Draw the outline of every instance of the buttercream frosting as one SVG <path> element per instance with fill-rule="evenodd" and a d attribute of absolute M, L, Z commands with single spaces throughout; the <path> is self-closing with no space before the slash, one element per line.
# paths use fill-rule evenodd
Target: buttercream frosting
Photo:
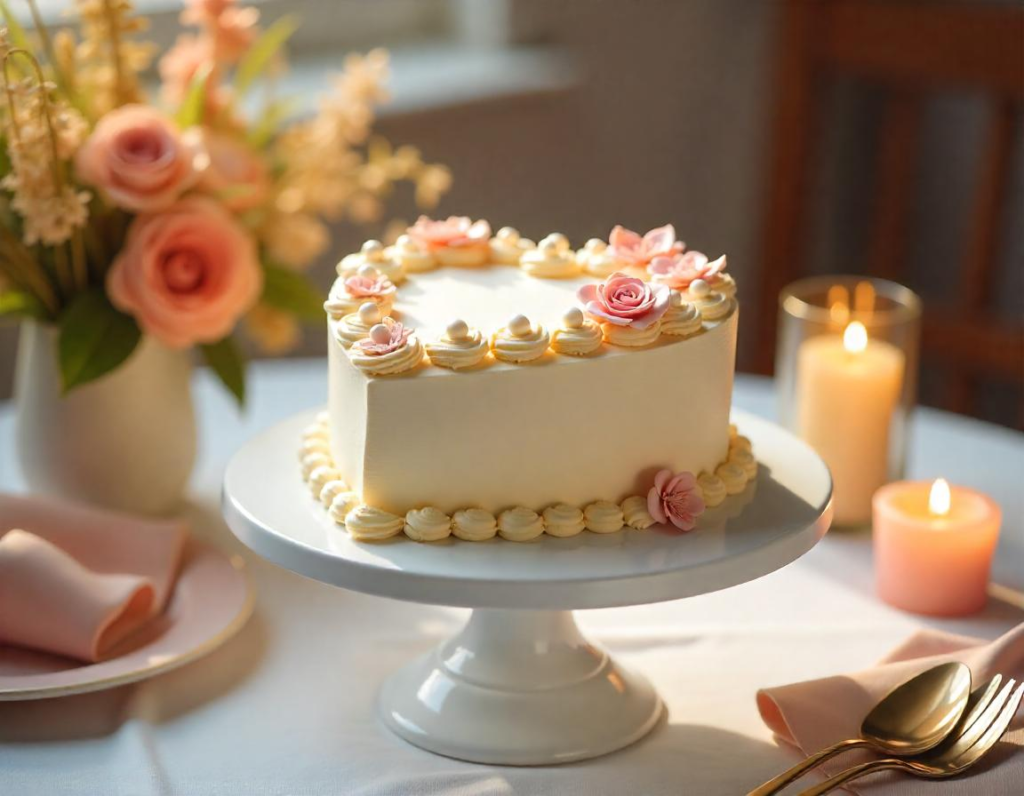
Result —
<path fill-rule="evenodd" d="M 624 524 L 633 529 L 639 530 L 643 530 L 648 528 L 655 523 L 654 518 L 649 514 L 647 497 L 642 496 L 632 496 L 625 499 L 620 506 L 622 512 Z"/>
<path fill-rule="evenodd" d="M 550 235 L 541 240 L 536 249 L 524 253 L 520 259 L 520 265 L 524 272 L 532 276 L 543 278 L 566 278 L 574 276 L 579 273 L 579 267 L 575 255 L 569 247 L 563 236 Z"/>
<path fill-rule="evenodd" d="M 334 522 L 339 525 L 345 525 L 348 513 L 360 503 L 360 499 L 357 493 L 350 491 L 345 491 L 337 493 L 332 499 L 328 511 L 329 515 Z"/>
<path fill-rule="evenodd" d="M 604 500 L 600 500 L 587 505 L 584 510 L 584 517 L 586 528 L 595 533 L 610 533 L 620 530 L 624 523 L 624 512 L 618 504 Z"/>
<path fill-rule="evenodd" d="M 434 365 L 455 370 L 472 367 L 482 362 L 489 352 L 489 342 L 478 329 L 471 328 L 460 319 L 449 324 L 444 335 L 437 339 L 425 344 L 426 353 Z"/>
<path fill-rule="evenodd" d="M 339 478 L 327 482 L 322 488 L 318 496 L 321 503 L 329 509 L 333 503 L 334 499 L 340 494 L 345 493 L 350 491 L 347 484 Z"/>
<path fill-rule="evenodd" d="M 405 281 L 406 275 L 405 268 L 402 262 L 391 257 L 391 250 L 385 248 L 381 242 L 376 240 L 367 240 L 362 246 L 360 252 L 348 255 L 341 260 L 336 269 L 339 276 L 346 278 L 355 274 L 362 268 L 370 265 L 396 285 Z"/>
<path fill-rule="evenodd" d="M 725 499 L 727 495 L 726 485 L 720 477 L 714 474 L 706 472 L 702 472 L 697 479 L 698 486 L 700 487 L 705 504 L 710 508 L 720 505 Z"/>
<path fill-rule="evenodd" d="M 577 251 L 577 261 L 586 273 L 601 278 L 606 278 L 619 270 L 622 265 L 618 260 L 609 250 L 605 242 L 596 238 L 589 239 L 584 247 Z"/>
<path fill-rule="evenodd" d="M 419 365 L 423 358 L 423 347 L 416 336 L 388 317 L 384 323 L 375 325 L 371 330 L 368 337 L 355 343 L 348 351 L 350 361 L 357 368 L 369 375 L 393 375 L 411 370 Z"/>
<path fill-rule="evenodd" d="M 304 456 L 301 461 L 302 474 L 304 479 L 308 480 L 312 472 L 319 467 L 324 466 L 333 466 L 333 462 L 329 453 L 317 451 Z"/>
<path fill-rule="evenodd" d="M 506 540 L 517 542 L 528 541 L 538 537 L 544 533 L 544 522 L 540 515 L 530 509 L 520 506 L 501 512 L 498 518 L 498 533 Z"/>
<path fill-rule="evenodd" d="M 729 273 L 720 273 L 714 285 L 715 290 L 728 298 L 732 299 L 736 297 L 737 287 L 734 279 Z"/>
<path fill-rule="evenodd" d="M 729 462 L 742 468 L 748 480 L 748 481 L 756 477 L 758 466 L 755 458 L 753 454 L 750 450 L 735 447 L 730 449 L 728 457 Z"/>
<path fill-rule="evenodd" d="M 329 440 L 325 437 L 310 437 L 304 439 L 300 447 L 299 456 L 301 462 L 308 456 L 315 453 L 320 453 L 330 458 L 330 447 Z"/>
<path fill-rule="evenodd" d="M 358 310 L 363 303 L 370 302 L 377 304 L 383 315 L 388 314 L 393 307 L 397 290 L 394 282 L 372 265 L 364 265 L 354 274 L 338 279 L 332 289 L 327 300 L 324 304 L 324 308 L 332 319 L 337 320 Z"/>
<path fill-rule="evenodd" d="M 364 302 L 356 312 L 345 315 L 336 325 L 334 331 L 335 338 L 343 347 L 347 349 L 357 342 L 368 337 L 371 328 L 382 321 L 383 317 L 380 306 L 373 302 Z"/>
<path fill-rule="evenodd" d="M 730 449 L 737 449 L 751 451 L 752 449 L 752 444 L 750 439 L 737 433 L 730 441 Z"/>
<path fill-rule="evenodd" d="M 406 273 L 421 273 L 435 269 L 438 264 L 434 256 L 425 248 L 421 246 L 407 234 L 399 235 L 394 245 L 388 249 L 387 256 L 393 261 L 400 263 Z"/>
<path fill-rule="evenodd" d="M 329 439 L 329 426 L 318 421 L 307 425 L 302 434 L 304 440 L 322 439 L 325 440 Z"/>
<path fill-rule="evenodd" d="M 323 488 L 327 483 L 341 478 L 340 474 L 332 464 L 318 466 L 310 472 L 308 479 L 309 486 L 313 497 L 318 499 Z"/>
<path fill-rule="evenodd" d="M 549 535 L 557 537 L 568 537 L 576 535 L 583 531 L 585 527 L 583 512 L 577 507 L 566 504 L 558 504 L 544 509 L 543 516 L 546 531 Z"/>
<path fill-rule="evenodd" d="M 468 541 L 482 541 L 493 538 L 497 532 L 497 521 L 493 514 L 482 509 L 476 508 L 457 510 L 453 515 L 452 526 L 452 532 L 456 537 Z"/>
<path fill-rule="evenodd" d="M 620 326 L 609 323 L 602 323 L 604 340 L 610 344 L 623 347 L 641 347 L 651 345 L 657 341 L 661 332 L 662 320 L 658 320 L 641 330 L 632 326 Z"/>
<path fill-rule="evenodd" d="M 709 284 L 703 280 L 698 279 L 693 281 L 690 285 L 687 292 L 687 298 L 699 311 L 704 320 L 711 321 L 718 321 L 729 315 L 733 306 L 733 300 L 719 292 L 712 290 Z"/>
<path fill-rule="evenodd" d="M 748 479 L 744 470 L 741 466 L 730 462 L 727 462 L 718 466 L 715 471 L 715 475 L 723 481 L 728 495 L 734 495 L 743 492 L 747 484 Z"/>
<path fill-rule="evenodd" d="M 519 265 L 521 256 L 525 253 L 535 248 L 534 241 L 521 237 L 518 230 L 512 227 L 502 227 L 489 242 L 491 258 L 495 263 L 509 265 Z"/>
<path fill-rule="evenodd" d="M 551 338 L 542 325 L 534 326 L 526 316 L 516 315 L 503 327 L 496 332 L 492 339 L 492 347 L 495 357 L 501 360 L 514 363 L 522 363 L 538 359 L 547 351 Z"/>
<path fill-rule="evenodd" d="M 673 290 L 670 296 L 669 307 L 662 319 L 661 334 L 687 337 L 693 335 L 702 330 L 702 317 L 700 311 L 692 304 L 686 302 L 681 293 Z"/>
<path fill-rule="evenodd" d="M 410 510 L 405 517 L 405 534 L 411 539 L 422 542 L 437 541 L 448 537 L 451 533 L 451 518 L 442 511 L 434 507 L 423 507 L 425 508 Z"/>
<path fill-rule="evenodd" d="M 345 527 L 353 538 L 358 541 L 380 541 L 394 536 L 400 533 L 405 527 L 405 519 L 380 509 L 364 505 L 358 505 L 345 515 Z"/>
<path fill-rule="evenodd" d="M 599 349 L 603 342 L 603 332 L 599 325 L 586 317 L 580 308 L 573 307 L 568 310 L 563 317 L 562 327 L 551 334 L 551 348 L 559 354 L 575 356 L 585 356 Z"/>

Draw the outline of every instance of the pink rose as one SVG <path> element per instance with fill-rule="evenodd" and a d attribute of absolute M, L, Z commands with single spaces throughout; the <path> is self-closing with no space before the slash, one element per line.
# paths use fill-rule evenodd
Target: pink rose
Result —
<path fill-rule="evenodd" d="M 663 285 L 652 285 L 640 279 L 617 272 L 608 277 L 603 283 L 585 285 L 578 290 L 577 297 L 586 313 L 599 322 L 605 322 L 624 327 L 629 326 L 638 330 L 647 329 L 664 315 L 668 308 L 671 294 L 669 288 Z"/>
<path fill-rule="evenodd" d="M 347 293 L 354 298 L 377 298 L 387 296 L 396 292 L 396 286 L 386 277 L 379 275 L 375 277 L 358 275 L 354 275 L 345 280 L 345 288 Z"/>
<path fill-rule="evenodd" d="M 151 212 L 167 208 L 187 189 L 196 182 L 203 159 L 201 151 L 183 141 L 177 128 L 172 121 L 154 109 L 143 105 L 125 105 L 103 116 L 76 155 L 75 164 L 78 175 L 85 183 L 98 187 L 119 207 L 136 212 Z"/>
<path fill-rule="evenodd" d="M 241 212 L 258 207 L 266 202 L 270 189 L 269 171 L 266 163 L 257 152 L 242 141 L 232 136 L 196 127 L 185 132 L 185 141 L 206 152 L 210 159 L 197 184 L 198 189 L 211 194 L 231 210 Z"/>
<path fill-rule="evenodd" d="M 414 225 L 408 228 L 407 233 L 413 240 L 428 249 L 487 245 L 491 236 L 491 228 L 487 221 L 481 220 L 473 222 L 467 217 L 450 216 L 447 220 L 432 220 L 425 216 L 421 216 Z"/>
<path fill-rule="evenodd" d="M 648 512 L 658 523 L 670 522 L 682 531 L 689 531 L 695 527 L 696 519 L 705 509 L 705 504 L 697 484 L 696 477 L 691 472 L 683 472 L 675 475 L 668 469 L 664 469 L 655 474 L 654 483 L 648 494 Z"/>
<path fill-rule="evenodd" d="M 193 344 L 215 342 L 229 333 L 239 317 L 258 300 L 262 287 L 262 274 L 253 240 L 222 206 L 207 198 L 189 197 L 160 213 L 139 215 L 131 224 L 124 247 L 114 262 L 107 276 L 107 290 L 113 304 L 136 318 L 142 330 L 172 348 L 183 348 Z"/>
<path fill-rule="evenodd" d="M 695 279 L 701 279 L 712 284 L 718 281 L 727 264 L 725 255 L 710 263 L 707 256 L 697 251 L 689 251 L 684 254 L 656 257 L 647 268 L 654 281 L 678 290 L 686 289 Z"/>
<path fill-rule="evenodd" d="M 628 264 L 642 267 L 658 256 L 679 253 L 685 249 L 685 243 L 676 240 L 676 234 L 673 225 L 669 224 L 649 231 L 642 236 L 621 226 L 616 226 L 610 234 L 608 251 L 615 258 Z"/>
<path fill-rule="evenodd" d="M 371 356 L 383 356 L 405 346 L 412 332 L 411 328 L 407 330 L 402 323 L 395 321 L 389 317 L 385 317 L 382 322 L 371 328 L 369 336 L 355 343 L 354 347 L 364 354 Z"/>

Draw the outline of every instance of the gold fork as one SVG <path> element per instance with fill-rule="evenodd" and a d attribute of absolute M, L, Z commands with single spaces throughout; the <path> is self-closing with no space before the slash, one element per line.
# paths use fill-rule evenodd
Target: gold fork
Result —
<path fill-rule="evenodd" d="M 992 749 L 1006 731 L 1024 697 L 1024 683 L 1018 684 L 1010 678 L 995 698 L 984 704 L 984 696 L 991 693 L 991 684 L 980 694 L 973 710 L 970 706 L 959 728 L 945 741 L 933 750 L 915 758 L 874 760 L 850 768 L 813 787 L 802 792 L 800 796 L 822 796 L 837 787 L 863 776 L 883 770 L 898 770 L 918 777 L 938 779 L 956 776 L 977 762 Z"/>

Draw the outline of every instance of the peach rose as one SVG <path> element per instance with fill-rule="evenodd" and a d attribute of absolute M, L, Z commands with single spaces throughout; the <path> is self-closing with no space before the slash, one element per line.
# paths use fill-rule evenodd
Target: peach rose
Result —
<path fill-rule="evenodd" d="M 141 105 L 125 105 L 103 116 L 76 155 L 75 166 L 80 180 L 102 190 L 113 203 L 122 208 L 136 212 L 153 212 L 170 206 L 183 192 L 194 184 L 204 163 L 204 157 L 201 151 L 183 141 L 175 124 L 155 109 Z"/>
<path fill-rule="evenodd" d="M 197 127 L 186 131 L 183 139 L 198 150 L 205 151 L 208 157 L 207 167 L 202 173 L 197 184 L 198 189 L 213 195 L 229 209 L 239 212 L 250 210 L 266 202 L 270 189 L 269 171 L 266 163 L 257 152 L 243 142 L 231 136 Z"/>
<path fill-rule="evenodd" d="M 123 249 L 115 260 L 107 277 L 107 290 L 113 304 L 136 318 L 142 330 L 172 348 L 183 348 L 193 344 L 215 342 L 228 334 L 240 316 L 256 302 L 261 293 L 262 277 L 254 241 L 230 214 L 219 204 L 207 198 L 191 197 L 180 201 L 161 213 L 140 215 L 132 223 Z"/>

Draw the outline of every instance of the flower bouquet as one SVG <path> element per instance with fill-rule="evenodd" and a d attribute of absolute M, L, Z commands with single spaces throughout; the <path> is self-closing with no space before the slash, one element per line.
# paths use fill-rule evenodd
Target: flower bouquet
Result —
<path fill-rule="evenodd" d="M 122 366 L 147 336 L 170 349 L 196 348 L 240 403 L 244 398 L 244 362 L 234 334 L 239 327 L 271 354 L 296 343 L 299 321 L 322 319 L 322 299 L 301 272 L 329 246 L 328 224 L 346 218 L 356 223 L 376 220 L 396 182 L 412 182 L 418 205 L 432 207 L 451 182 L 446 167 L 424 163 L 417 150 L 370 138 L 375 106 L 386 98 L 387 54 L 349 55 L 331 93 L 310 117 L 287 123 L 293 109 L 273 89 L 285 65 L 282 49 L 297 25 L 287 16 L 261 30 L 258 10 L 232 0 L 186 0 L 180 21 L 190 28 L 159 61 L 158 101 L 147 102 L 143 86 L 156 49 L 139 38 L 148 25 L 127 0 L 74 0 L 75 30 L 48 31 L 33 1 L 26 1 L 36 26 L 31 33 L 20 27 L 7 2 L 0 1 L 7 28 L 0 39 L 5 94 L 0 155 L 0 314 L 28 317 L 56 329 L 56 354 L 62 391 L 66 393 Z M 248 117 L 242 109 L 261 106 Z M 250 97 L 260 84 L 260 100 Z"/>

